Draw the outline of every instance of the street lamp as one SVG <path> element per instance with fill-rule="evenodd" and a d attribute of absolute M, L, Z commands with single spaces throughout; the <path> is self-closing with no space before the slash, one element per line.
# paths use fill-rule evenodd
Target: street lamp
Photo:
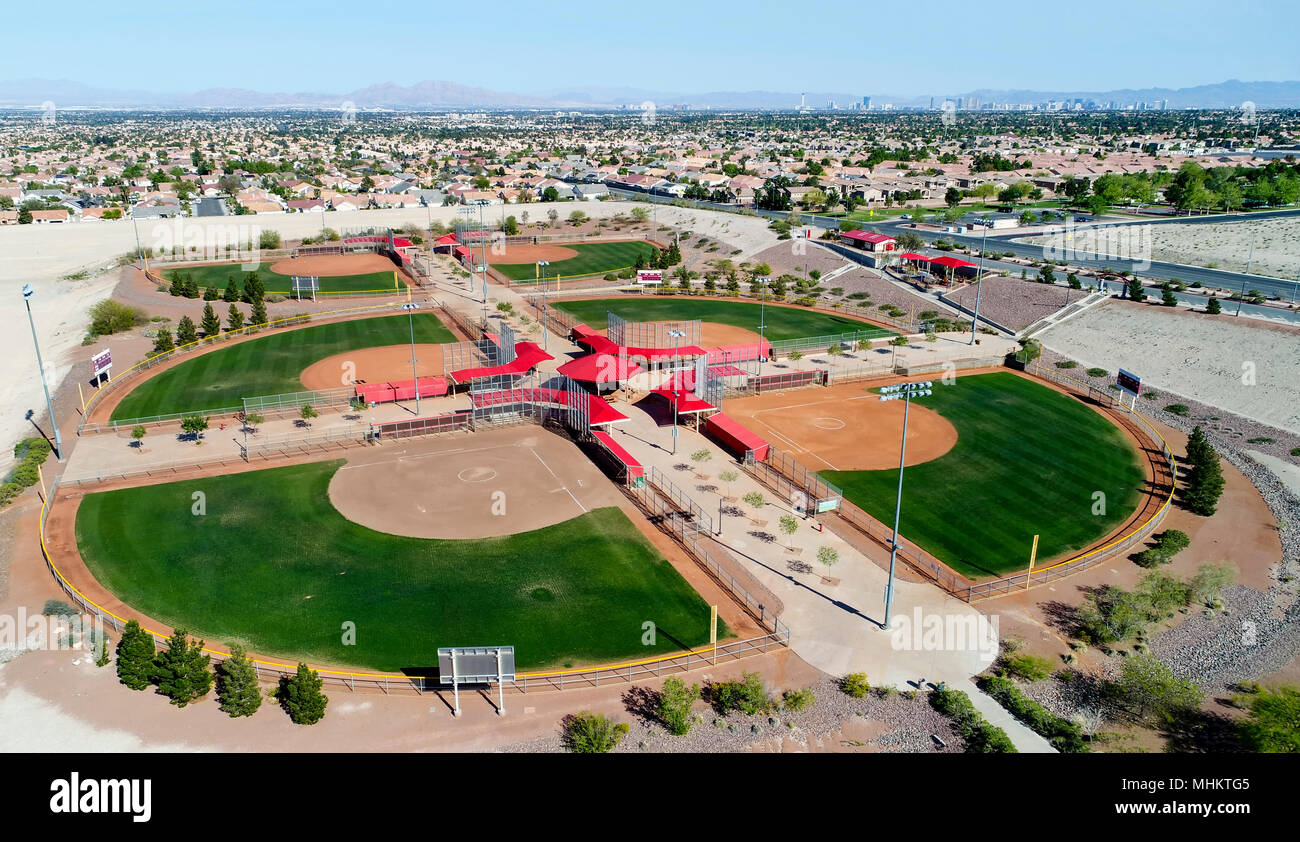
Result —
<path fill-rule="evenodd" d="M 549 261 L 538 261 L 537 264 L 541 278 L 542 284 L 542 316 L 541 323 L 544 345 L 544 349 L 548 349 L 548 332 L 545 320 L 547 307 L 546 300 L 547 285 L 546 274 L 546 267 L 549 267 Z"/>
<path fill-rule="evenodd" d="M 672 455 L 676 454 L 678 431 L 678 408 L 679 390 L 673 387 L 677 384 L 670 378 L 670 390 L 673 394 L 672 402 L 673 406 L 673 426 Z M 677 329 L 668 330 L 668 335 L 674 338 L 674 366 L 672 374 L 675 379 L 677 372 L 677 367 L 679 356 L 677 351 L 680 346 L 680 339 L 686 335 L 684 331 Z"/>
<path fill-rule="evenodd" d="M 416 409 L 416 416 L 420 416 L 420 390 L 418 381 L 417 364 L 414 339 L 413 324 L 413 311 L 419 308 L 419 305 L 415 303 L 407 303 L 400 306 L 408 312 L 408 320 L 410 324 L 411 358 L 415 391 Z"/>
<path fill-rule="evenodd" d="M 931 395 L 932 381 L 921 381 L 917 382 L 891 385 L 881 388 L 880 401 L 904 399 L 905 405 L 896 507 L 890 558 L 889 575 L 885 601 L 885 616 L 882 629 L 889 630 L 891 620 L 894 591 L 896 559 L 899 543 L 898 534 L 901 511 L 901 499 L 906 447 L 906 436 L 911 397 L 923 397 Z"/>
<path fill-rule="evenodd" d="M 991 226 L 990 218 L 987 215 L 984 219 L 984 229 L 981 246 L 981 250 L 979 267 L 977 271 L 977 290 L 974 314 L 972 325 L 972 336 L 970 344 L 973 345 L 976 339 L 979 310 L 982 287 L 982 277 L 985 254 L 985 249 L 988 231 Z"/>
<path fill-rule="evenodd" d="M 30 301 L 34 294 L 34 288 L 29 284 L 23 284 L 22 293 L 26 307 L 37 357 L 39 372 L 47 404 L 47 408 L 54 434 L 54 448 L 57 460 L 62 461 L 62 451 L 61 438 L 48 387 L 36 332 L 30 306 Z"/>

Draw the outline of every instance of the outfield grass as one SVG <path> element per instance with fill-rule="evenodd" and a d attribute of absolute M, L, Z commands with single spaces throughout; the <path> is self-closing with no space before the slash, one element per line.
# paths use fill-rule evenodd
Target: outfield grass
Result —
<path fill-rule="evenodd" d="M 648 657 L 708 642 L 709 606 L 616 508 L 603 508 L 550 527 L 518 535 L 479 540 L 426 540 L 384 534 L 348 521 L 328 502 L 329 479 L 344 462 L 340 460 L 85 495 L 77 513 L 76 532 L 81 555 L 98 581 L 124 601 L 156 620 L 184 627 L 218 648 L 240 642 L 259 654 L 388 671 L 435 665 L 437 646 L 515 645 L 518 667 L 528 669 Z M 199 488 L 205 495 L 206 515 L 192 515 L 192 493 Z M 657 643 L 643 646 L 644 622 L 656 623 Z M 355 645 L 342 644 L 344 623 L 355 623 Z"/>
<path fill-rule="evenodd" d="M 320 276 L 319 281 L 320 290 L 324 292 L 352 292 L 382 290 L 404 289 L 394 270 L 339 276 Z M 188 273 L 201 289 L 212 286 L 224 293 L 229 279 L 234 277 L 238 288 L 242 291 L 245 277 L 252 272 L 243 272 L 236 263 L 187 267 L 173 267 L 162 271 L 162 277 L 168 281 L 172 281 L 177 272 Z M 256 271 L 267 292 L 288 295 L 293 293 L 291 277 L 264 268 Z M 304 293 L 304 297 L 310 297 L 310 293 Z"/>
<path fill-rule="evenodd" d="M 610 242 L 559 244 L 578 252 L 577 256 L 565 260 L 551 261 L 547 270 L 549 278 L 582 276 L 612 272 L 635 265 L 637 258 L 641 257 L 648 261 L 657 251 L 650 243 L 638 241 L 621 242 Z M 492 261 L 491 265 L 509 279 L 516 281 L 533 281 L 536 277 L 536 266 L 534 262 L 515 264 Z"/>
<path fill-rule="evenodd" d="M 1070 397 L 1008 372 L 959 377 L 954 386 L 936 386 L 933 394 L 916 402 L 939 412 L 955 426 L 959 439 L 951 451 L 938 459 L 905 469 L 900 534 L 962 573 L 976 578 L 1010 573 L 1028 566 L 1033 536 L 1040 534 L 1038 560 L 1045 561 L 1096 542 L 1122 523 L 1135 510 L 1146 476 L 1134 445 L 1110 420 Z M 824 471 L 821 475 L 844 490 L 844 496 L 883 522 L 893 523 L 898 478 L 896 469 L 877 471 Z M 1097 491 L 1104 494 L 1104 514 L 1093 514 Z"/>
<path fill-rule="evenodd" d="M 407 343 L 412 339 L 407 315 L 394 316 L 337 322 L 292 330 L 230 345 L 187 360 L 139 384 L 113 409 L 112 421 L 183 412 L 208 410 L 239 406 L 242 398 L 302 391 L 301 372 L 312 363 L 349 350 Z M 422 313 L 414 316 L 415 342 L 445 344 L 457 340 L 433 314 Z"/>
<path fill-rule="evenodd" d="M 620 298 L 553 302 L 551 306 L 569 313 L 598 331 L 607 327 L 607 313 L 611 312 L 628 321 L 666 321 L 698 319 L 756 331 L 762 317 L 766 319 L 765 337 L 772 341 L 846 333 L 867 330 L 866 336 L 893 337 L 894 332 L 850 318 L 796 307 L 768 306 L 764 309 L 758 302 L 659 296 L 641 296 Z"/>

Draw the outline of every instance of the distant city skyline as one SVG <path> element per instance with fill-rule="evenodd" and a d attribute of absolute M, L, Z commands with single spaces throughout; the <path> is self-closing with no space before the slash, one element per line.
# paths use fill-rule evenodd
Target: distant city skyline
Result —
<path fill-rule="evenodd" d="M 528 96 L 620 87 L 697 94 L 716 91 L 847 91 L 859 98 L 946 96 L 980 90 L 1094 91 L 1191 87 L 1229 80 L 1300 80 L 1293 26 L 1270 25 L 1290 18 L 1294 6 L 1279 0 L 1248 0 L 1230 7 L 1198 0 L 1158 8 L 1117 0 L 1051 7 L 1015 0 L 988 7 L 952 2 L 931 2 L 913 27 L 899 11 L 836 9 L 815 15 L 724 1 L 713 8 L 672 0 L 647 7 L 638 23 L 632 11 L 584 1 L 542 7 L 508 0 L 492 6 L 490 17 L 381 0 L 332 8 L 316 3 L 255 3 L 243 0 L 161 16 L 150 7 L 125 7 L 73 0 L 58 7 L 58 18 L 70 25 L 51 29 L 51 8 L 23 3 L 8 12 L 9 32 L 29 35 L 12 38 L 0 63 L 0 79 L 61 78 L 107 88 L 186 93 L 210 88 L 243 88 L 267 92 L 341 92 L 390 81 L 403 86 L 434 79 Z M 838 13 L 845 25 L 829 25 Z"/>

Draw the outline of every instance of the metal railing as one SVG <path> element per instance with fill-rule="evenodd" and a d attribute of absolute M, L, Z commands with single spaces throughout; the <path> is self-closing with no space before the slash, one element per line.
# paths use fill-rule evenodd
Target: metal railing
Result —
<path fill-rule="evenodd" d="M 859 343 L 893 336 L 894 332 L 881 328 L 867 328 L 845 333 L 779 340 L 771 342 L 771 355 L 776 358 L 787 357 L 793 352 L 806 353 L 810 352 L 817 353 L 827 352 L 830 347 L 856 349 Z"/>
<path fill-rule="evenodd" d="M 401 438 L 470 430 L 471 414 L 468 410 L 444 415 L 393 422 L 387 422 L 372 424 L 370 431 L 374 439 Z"/>
<path fill-rule="evenodd" d="M 711 534 L 713 530 L 712 518 L 688 495 L 683 491 L 656 467 L 652 465 L 646 475 L 647 480 L 676 507 L 683 531 L 689 530 L 696 534 L 700 533 Z"/>
<path fill-rule="evenodd" d="M 364 443 L 369 440 L 370 426 L 366 424 L 356 424 L 343 427 L 332 427 L 321 430 L 310 430 L 303 432 L 291 432 L 240 443 L 241 456 L 246 462 L 256 458 L 269 459 L 276 456 L 295 455 L 310 452 L 331 446 L 347 446 Z"/>

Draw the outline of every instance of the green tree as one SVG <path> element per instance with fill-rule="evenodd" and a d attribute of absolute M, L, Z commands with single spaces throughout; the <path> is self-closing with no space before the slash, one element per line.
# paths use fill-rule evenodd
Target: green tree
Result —
<path fill-rule="evenodd" d="M 153 662 L 152 681 L 157 685 L 159 693 L 168 697 L 175 706 L 183 707 L 207 694 L 212 687 L 213 675 L 209 668 L 210 657 L 202 652 L 203 641 L 191 641 L 184 629 L 176 629 L 166 642 L 166 648 L 158 652 Z"/>
<path fill-rule="evenodd" d="M 243 328 L 244 322 L 244 317 L 242 313 L 234 303 L 229 306 L 227 321 L 227 329 L 231 331 L 237 331 Z"/>
<path fill-rule="evenodd" d="M 1075 273 L 1072 272 L 1067 275 L 1067 282 L 1070 289 L 1078 290 L 1082 288 L 1081 282 Z"/>
<path fill-rule="evenodd" d="M 1124 660 L 1119 677 L 1113 686 L 1121 702 L 1136 710 L 1139 717 L 1146 719 L 1153 716 L 1166 721 L 1178 712 L 1198 707 L 1204 698 L 1201 690 L 1189 681 L 1177 678 L 1170 667 L 1153 656 L 1142 654 L 1134 654 Z"/>
<path fill-rule="evenodd" d="M 186 345 L 197 341 L 198 337 L 197 330 L 195 324 L 188 315 L 181 318 L 177 326 L 176 342 L 181 345 Z"/>
<path fill-rule="evenodd" d="M 311 404 L 306 404 L 302 406 L 300 413 L 302 419 L 305 423 L 310 424 L 311 420 L 318 417 L 319 413 L 314 408 Z"/>
<path fill-rule="evenodd" d="M 1206 310 L 1206 314 L 1217 315 L 1221 313 L 1221 306 L 1220 302 L 1217 298 L 1211 297 L 1207 303 Z"/>
<path fill-rule="evenodd" d="M 1165 284 L 1162 290 L 1162 305 L 1165 306 L 1173 307 L 1177 306 L 1178 301 L 1171 286 Z"/>
<path fill-rule="evenodd" d="M 200 327 L 205 337 L 216 337 L 220 332 L 220 321 L 215 312 L 211 304 L 206 304 L 200 322 Z"/>
<path fill-rule="evenodd" d="M 192 415 L 183 418 L 181 424 L 182 429 L 185 433 L 192 434 L 197 442 L 202 432 L 208 428 L 209 424 L 208 418 L 200 415 Z"/>
<path fill-rule="evenodd" d="M 1208 606 L 1218 601 L 1223 588 L 1230 586 L 1235 582 L 1235 572 L 1232 566 L 1226 563 L 1213 564 L 1207 563 L 1199 566 L 1196 574 L 1187 582 L 1189 602 Z"/>
<path fill-rule="evenodd" d="M 700 698 L 699 684 L 693 684 L 688 687 L 681 679 L 674 676 L 666 679 L 660 692 L 656 710 L 658 718 L 672 734 L 680 736 L 688 734 L 692 726 L 691 711 L 693 703 Z"/>
<path fill-rule="evenodd" d="M 233 643 L 230 648 L 230 656 L 216 667 L 217 677 L 216 685 L 219 708 L 232 717 L 250 716 L 258 710 L 262 701 L 262 696 L 255 667 L 248 658 L 245 647 Z"/>
<path fill-rule="evenodd" d="M 172 334 L 169 329 L 163 327 L 158 329 L 153 348 L 155 354 L 171 351 L 175 347 Z"/>
<path fill-rule="evenodd" d="M 1193 467 L 1188 478 L 1184 500 L 1189 510 L 1196 514 L 1207 517 L 1213 515 L 1217 509 L 1217 504 L 1222 494 L 1225 483 L 1218 454 L 1211 448 Z"/>
<path fill-rule="evenodd" d="M 787 514 L 781 516 L 778 522 L 780 531 L 787 536 L 793 536 L 798 530 L 798 519 L 792 515 Z"/>
<path fill-rule="evenodd" d="M 323 682 L 318 673 L 310 669 L 305 664 L 299 663 L 294 677 L 281 676 L 277 697 L 282 707 L 295 724 L 314 724 L 324 717 L 328 699 L 322 691 Z"/>
<path fill-rule="evenodd" d="M 1141 302 L 1145 300 L 1146 294 L 1141 282 L 1138 278 L 1134 277 L 1127 284 L 1128 297 L 1134 301 Z"/>
<path fill-rule="evenodd" d="M 949 187 L 945 193 L 944 202 L 950 207 L 955 207 L 961 202 L 962 196 L 961 191 L 955 187 Z"/>
<path fill-rule="evenodd" d="M 1262 688 L 1249 700 L 1249 718 L 1241 727 L 1242 736 L 1255 751 L 1261 753 L 1300 753 L 1300 689 L 1289 684 L 1276 689 Z"/>
<path fill-rule="evenodd" d="M 234 276 L 229 276 L 222 300 L 229 303 L 237 302 L 240 298 L 239 288 Z"/>
<path fill-rule="evenodd" d="M 142 690 L 150 686 L 153 663 L 155 655 L 155 645 L 153 636 L 146 632 L 136 620 L 130 620 L 126 623 L 116 648 L 116 672 L 121 683 L 134 690 Z"/>
<path fill-rule="evenodd" d="M 252 303 L 249 321 L 249 325 L 261 325 L 266 324 L 269 320 L 264 299 L 260 297 Z"/>
<path fill-rule="evenodd" d="M 512 236 L 519 234 L 519 226 L 518 221 L 515 216 L 511 215 L 506 217 L 503 228 L 505 234 Z"/>
<path fill-rule="evenodd" d="M 140 442 L 145 437 L 147 432 L 144 425 L 135 425 L 132 430 L 131 436 L 136 442 Z"/>

